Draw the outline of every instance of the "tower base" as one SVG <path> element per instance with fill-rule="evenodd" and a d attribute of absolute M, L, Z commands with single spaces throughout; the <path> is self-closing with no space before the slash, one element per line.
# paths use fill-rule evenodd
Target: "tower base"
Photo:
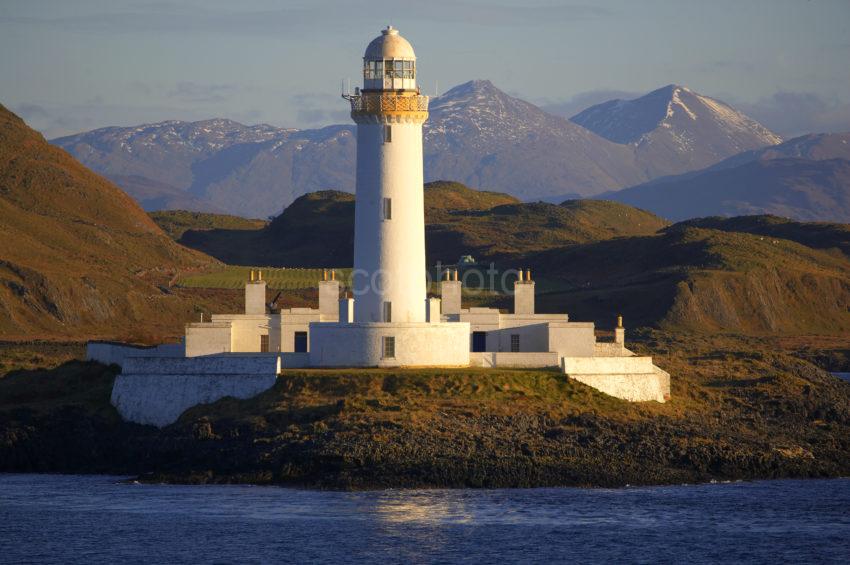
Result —
<path fill-rule="evenodd" d="M 311 367 L 468 367 L 470 362 L 470 327 L 468 323 L 446 323 L 310 323 L 310 342 L 309 363 Z M 385 338 L 392 338 L 390 346 Z"/>

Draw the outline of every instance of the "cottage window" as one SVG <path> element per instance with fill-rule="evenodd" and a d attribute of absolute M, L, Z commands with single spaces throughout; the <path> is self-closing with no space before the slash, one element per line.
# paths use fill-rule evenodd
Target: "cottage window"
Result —
<path fill-rule="evenodd" d="M 308 332 L 304 331 L 295 331 L 294 334 L 294 352 L 301 353 L 306 353 L 308 350 Z"/>
<path fill-rule="evenodd" d="M 518 334 L 511 334 L 511 352 L 520 352 L 520 335 Z"/>
<path fill-rule="evenodd" d="M 395 341 L 393 336 L 384 336 L 383 339 L 383 346 L 382 357 L 386 359 L 391 359 L 395 358 Z"/>

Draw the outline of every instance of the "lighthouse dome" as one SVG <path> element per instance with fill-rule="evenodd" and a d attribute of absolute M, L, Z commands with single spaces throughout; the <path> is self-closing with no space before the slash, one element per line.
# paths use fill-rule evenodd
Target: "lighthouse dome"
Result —
<path fill-rule="evenodd" d="M 386 29 L 382 30 L 381 35 L 370 42 L 365 51 L 364 59 L 372 61 L 391 59 L 416 60 L 414 51 L 410 43 L 403 37 L 399 34 L 398 30 L 389 25 Z"/>
<path fill-rule="evenodd" d="M 416 59 L 414 51 L 410 43 L 399 34 L 392 26 L 388 26 L 381 35 L 368 44 L 364 57 L 363 85 L 364 91 L 403 91 L 410 92 L 417 91 L 416 80 Z"/>

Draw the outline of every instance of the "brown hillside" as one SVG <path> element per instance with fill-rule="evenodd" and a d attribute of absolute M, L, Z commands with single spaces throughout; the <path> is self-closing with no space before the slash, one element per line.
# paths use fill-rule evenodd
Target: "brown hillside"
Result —
<path fill-rule="evenodd" d="M 98 336 L 174 334 L 182 321 L 194 316 L 193 304 L 168 290 L 169 281 L 179 269 L 201 268 L 215 260 L 176 244 L 166 236 L 136 202 L 110 182 L 87 169 L 62 150 L 49 144 L 14 114 L 0 105 L 0 241 L 0 334 L 5 337 L 48 336 Z"/>
<path fill-rule="evenodd" d="M 695 228 L 678 224 L 655 236 L 627 238 L 565 248 L 538 254 L 529 260 L 540 272 L 558 278 L 573 288 L 540 296 L 537 303 L 546 311 L 565 309 L 576 319 L 592 319 L 609 327 L 617 314 L 624 313 L 628 326 L 655 325 L 672 330 L 760 333 L 814 333 L 837 334 L 850 332 L 850 263 L 841 255 L 809 248 L 795 242 L 748 234 Z"/>
<path fill-rule="evenodd" d="M 471 254 L 480 260 L 498 260 L 569 244 L 593 242 L 616 237 L 652 234 L 669 224 L 653 214 L 614 202 L 582 200 L 568 201 L 560 205 L 544 203 L 523 203 L 506 194 L 471 189 L 459 183 L 438 181 L 425 185 L 426 244 L 429 262 L 453 263 L 461 254 Z M 353 236 L 354 196 L 343 192 L 323 191 L 304 195 L 291 204 L 265 229 L 252 232 L 231 230 L 188 230 L 178 242 L 233 264 L 252 265 L 320 267 L 329 265 L 348 266 L 353 262 Z"/>

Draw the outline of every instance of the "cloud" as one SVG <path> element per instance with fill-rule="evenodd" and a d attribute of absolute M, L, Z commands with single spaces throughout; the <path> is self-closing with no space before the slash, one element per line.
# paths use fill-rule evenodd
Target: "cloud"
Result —
<path fill-rule="evenodd" d="M 145 123 L 150 123 L 170 119 L 196 120 L 209 118 L 199 110 L 164 106 L 131 106 L 115 104 L 88 103 L 52 106 L 24 103 L 12 106 L 12 110 L 22 118 L 29 126 L 43 134 L 47 140 L 107 126 L 129 126 Z"/>
<path fill-rule="evenodd" d="M 739 102 L 732 104 L 738 109 L 785 137 L 791 137 L 809 133 L 829 133 L 850 131 L 850 102 L 833 98 L 826 98 L 816 93 L 780 91 L 768 97 L 763 98 L 753 103 Z"/>
<path fill-rule="evenodd" d="M 348 103 L 337 96 L 324 93 L 299 93 L 291 96 L 292 107 L 296 109 L 296 127 L 313 127 L 344 123 L 349 122 L 349 114 Z"/>
<path fill-rule="evenodd" d="M 16 114 L 26 121 L 49 118 L 50 116 L 49 112 L 41 105 L 24 103 L 19 105 L 15 106 L 14 110 Z"/>
<path fill-rule="evenodd" d="M 72 10 L 55 9 L 46 14 L 42 11 L 12 10 L 0 16 L 0 24 L 46 26 L 87 33 L 141 33 L 160 32 L 184 34 L 196 32 L 236 35 L 254 35 L 277 36 L 284 34 L 314 34 L 316 30 L 345 30 L 354 25 L 374 26 L 376 22 L 383 22 L 390 16 L 401 19 L 442 23 L 464 23 L 481 26 L 510 27 L 581 21 L 607 16 L 611 11 L 595 5 L 559 5 L 518 2 L 487 3 L 458 0 L 439 0 L 401 5 L 395 0 L 362 0 L 346 3 L 329 0 L 315 0 L 283 7 L 265 2 L 224 3 L 200 2 L 158 2 L 121 4 L 115 3 L 95 9 L 84 5 Z"/>
<path fill-rule="evenodd" d="M 545 100 L 540 102 L 540 106 L 545 110 L 550 113 L 570 118 L 580 112 L 594 105 L 614 99 L 633 99 L 643 95 L 644 93 L 612 89 L 600 89 L 578 93 L 569 99 L 560 101 Z"/>
<path fill-rule="evenodd" d="M 168 92 L 167 96 L 184 102 L 197 103 L 212 103 L 223 102 L 227 100 L 238 91 L 239 86 L 231 84 L 203 84 L 184 81 L 177 84 L 175 88 Z"/>

